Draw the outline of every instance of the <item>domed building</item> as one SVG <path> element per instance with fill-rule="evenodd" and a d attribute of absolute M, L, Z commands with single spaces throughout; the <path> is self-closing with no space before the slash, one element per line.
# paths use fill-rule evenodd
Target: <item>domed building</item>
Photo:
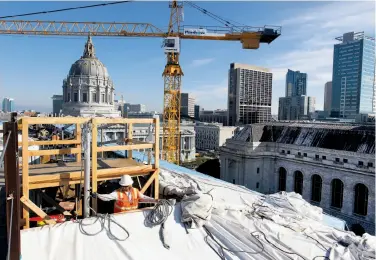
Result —
<path fill-rule="evenodd" d="M 72 65 L 67 77 L 63 82 L 63 115 L 78 116 L 86 117 L 93 116 L 120 117 L 120 111 L 117 111 L 114 106 L 114 86 L 106 68 L 103 64 L 95 55 L 95 50 L 90 36 L 89 36 L 84 49 L 83 56 Z"/>

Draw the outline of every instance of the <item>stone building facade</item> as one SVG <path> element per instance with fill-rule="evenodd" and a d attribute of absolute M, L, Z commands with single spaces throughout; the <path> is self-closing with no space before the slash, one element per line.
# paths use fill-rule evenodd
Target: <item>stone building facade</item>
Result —
<path fill-rule="evenodd" d="M 323 208 L 324 212 L 345 220 L 351 230 L 362 229 L 371 234 L 375 234 L 375 131 L 373 126 L 357 126 L 330 124 L 271 123 L 263 124 L 249 125 L 245 127 L 231 139 L 227 140 L 225 145 L 220 150 L 221 172 L 221 179 L 238 184 L 259 192 L 267 194 L 283 191 L 300 193 L 304 199 L 312 204 Z"/>
<path fill-rule="evenodd" d="M 224 126 L 218 123 L 196 123 L 195 127 L 196 137 L 195 135 L 196 148 L 199 150 L 213 150 L 217 151 L 226 141 L 226 139 L 231 138 L 234 134 L 237 127 L 231 126 Z"/>

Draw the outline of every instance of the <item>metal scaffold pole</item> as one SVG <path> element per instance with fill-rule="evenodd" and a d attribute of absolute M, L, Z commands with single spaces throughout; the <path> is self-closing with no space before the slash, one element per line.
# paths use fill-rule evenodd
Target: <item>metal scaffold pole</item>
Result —
<path fill-rule="evenodd" d="M 87 124 L 84 124 L 83 132 L 84 138 L 83 137 L 84 143 L 84 217 L 86 218 L 90 216 L 90 147 L 91 139 L 90 130 L 91 128 L 89 123 L 85 123 Z"/>

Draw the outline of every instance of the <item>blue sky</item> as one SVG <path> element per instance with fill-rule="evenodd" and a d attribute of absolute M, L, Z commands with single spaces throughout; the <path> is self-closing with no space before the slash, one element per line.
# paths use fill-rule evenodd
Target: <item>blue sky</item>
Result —
<path fill-rule="evenodd" d="M 308 73 L 308 94 L 316 97 L 316 109 L 322 109 L 323 101 L 324 83 L 331 80 L 334 38 L 348 31 L 364 31 L 374 37 L 375 7 L 374 2 L 197 2 L 198 5 L 226 18 L 251 26 L 282 25 L 282 36 L 269 45 L 263 45 L 257 50 L 243 50 L 238 42 L 182 40 L 181 66 L 184 72 L 182 91 L 192 93 L 200 106 L 206 109 L 227 108 L 227 75 L 230 62 L 244 63 L 269 68 L 273 73 L 273 114 L 278 112 L 278 97 L 284 96 L 284 87 L 285 75 L 288 68 Z M 14 98 L 18 109 L 28 108 L 43 111 L 51 111 L 52 107 L 51 95 L 62 93 L 62 83 L 72 64 L 81 56 L 86 38 L 78 37 L 62 37 L 20 36 L 0 36 L 0 98 L 7 96 Z M 123 95 L 126 102 L 146 104 L 148 110 L 162 111 L 163 93 L 163 82 L 162 73 L 165 63 L 165 59 L 161 45 L 162 39 L 142 38 L 103 38 L 93 37 L 97 56 L 106 66 L 115 85 L 116 92 Z M 168 2 L 132 2 L 118 5 L 59 13 L 22 17 L 27 20 L 149 22 L 163 29 L 167 27 L 169 15 Z M 0 2 L 0 16 L 86 5 L 96 2 Z M 184 25 L 220 25 L 215 21 L 187 5 L 184 9 Z"/>

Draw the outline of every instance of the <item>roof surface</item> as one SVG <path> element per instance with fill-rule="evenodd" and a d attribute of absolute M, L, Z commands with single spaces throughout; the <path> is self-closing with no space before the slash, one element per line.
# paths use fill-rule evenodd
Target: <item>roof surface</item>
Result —
<path fill-rule="evenodd" d="M 233 137 L 234 140 L 249 142 L 273 142 L 285 144 L 295 144 L 295 145 L 339 150 L 370 154 L 375 154 L 375 131 L 374 126 L 360 125 L 332 124 L 315 124 L 293 123 L 271 123 L 267 124 L 257 124 L 245 126 L 238 134 Z"/>

